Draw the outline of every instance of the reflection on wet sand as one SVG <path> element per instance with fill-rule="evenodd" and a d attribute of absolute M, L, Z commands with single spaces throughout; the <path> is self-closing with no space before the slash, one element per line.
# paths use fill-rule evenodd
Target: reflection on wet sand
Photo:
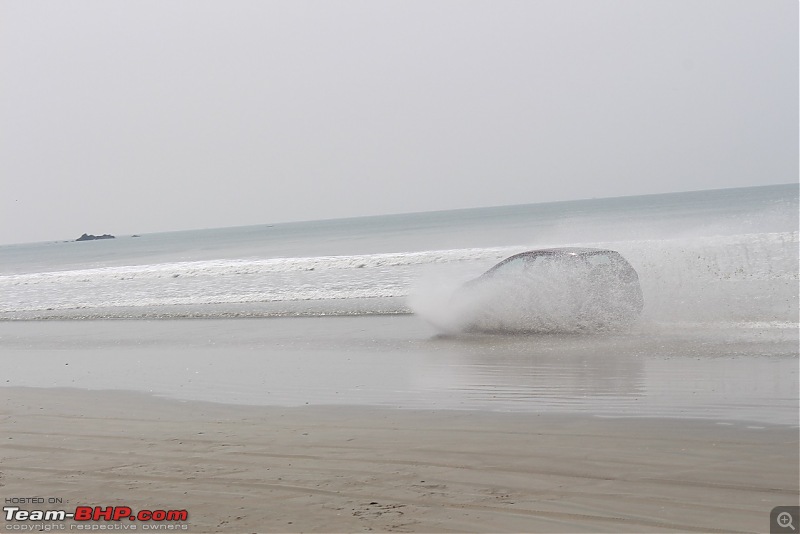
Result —
<path fill-rule="evenodd" d="M 673 328 L 660 329 L 652 326 L 628 334 L 591 336 L 569 335 L 487 336 L 435 336 L 429 339 L 430 360 L 415 378 L 415 386 L 422 390 L 447 390 L 460 392 L 464 406 L 481 405 L 490 409 L 537 411 L 567 410 L 609 415 L 649 415 L 755 419 L 764 418 L 796 424 L 798 380 L 797 361 L 797 331 L 792 329 L 738 329 L 726 333 L 718 327 L 682 328 L 678 334 Z"/>
<path fill-rule="evenodd" d="M 451 380 L 471 398 L 488 397 L 523 402 L 537 398 L 564 399 L 601 396 L 618 397 L 638 396 L 643 393 L 644 362 L 639 354 L 621 346 L 619 342 L 606 339 L 598 343 L 597 339 L 578 336 L 552 336 L 541 335 L 508 337 L 498 336 L 471 336 L 456 338 L 436 338 L 431 340 L 437 359 L 446 358 L 435 367 L 442 371 L 443 380 Z M 433 386 L 433 380 L 428 377 L 422 380 Z M 598 351 L 604 354 L 599 358 Z"/>

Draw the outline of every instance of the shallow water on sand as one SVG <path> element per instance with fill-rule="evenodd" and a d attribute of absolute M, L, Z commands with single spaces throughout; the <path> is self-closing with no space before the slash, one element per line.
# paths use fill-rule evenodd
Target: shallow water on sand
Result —
<path fill-rule="evenodd" d="M 464 409 L 488 411 L 571 412 L 608 416 L 655 416 L 733 420 L 798 425 L 798 330 L 792 325 L 752 325 L 748 328 L 715 325 L 643 324 L 628 334 L 582 336 L 556 335 L 501 336 L 497 335 L 440 336 L 416 316 L 363 316 L 216 320 L 140 320 L 0 322 L 0 347 L 5 359 L 2 386 L 49 387 L 140 391 L 171 398 L 237 404 L 290 406 L 303 405 L 354 405 L 425 409 Z"/>

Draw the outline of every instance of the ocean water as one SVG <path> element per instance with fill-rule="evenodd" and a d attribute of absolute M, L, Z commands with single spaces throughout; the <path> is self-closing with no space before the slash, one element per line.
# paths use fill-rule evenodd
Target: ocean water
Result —
<path fill-rule="evenodd" d="M 368 405 L 394 408 L 586 413 L 600 416 L 705 418 L 758 431 L 766 424 L 798 425 L 798 188 L 797 184 L 698 192 L 142 235 L 101 241 L 36 243 L 0 247 L 0 387 L 70 388 L 139 391 L 175 399 L 258 405 Z M 506 335 L 443 332 L 436 326 L 448 323 L 453 292 L 505 257 L 527 249 L 557 246 L 603 247 L 619 251 L 638 272 L 644 298 L 643 316 L 630 330 L 582 334 L 558 332 Z M 512 295 L 498 295 L 491 313 L 514 315 L 520 310 Z"/>
<path fill-rule="evenodd" d="M 670 322 L 798 323 L 798 184 L 383 216 L 125 236 L 112 240 L 23 244 L 0 247 L 0 319 L 243 317 L 306 315 L 394 314 L 414 312 L 435 321 L 451 291 L 511 254 L 530 249 L 559 246 L 587 246 L 617 249 L 639 273 L 645 301 L 643 323 Z"/>

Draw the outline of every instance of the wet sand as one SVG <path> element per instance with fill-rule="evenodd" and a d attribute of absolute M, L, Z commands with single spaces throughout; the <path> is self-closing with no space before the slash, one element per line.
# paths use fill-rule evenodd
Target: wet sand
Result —
<path fill-rule="evenodd" d="M 771 325 L 682 327 L 651 325 L 621 336 L 437 336 L 414 316 L 243 320 L 0 322 L 0 351 L 3 369 L 0 399 L 0 496 L 5 499 L 37 497 L 63 499 L 66 510 L 82 505 L 189 511 L 188 532 L 343 532 L 366 531 L 451 532 L 767 532 L 772 507 L 799 503 L 797 328 Z M 122 522 L 110 526 L 142 527 L 144 523 Z M 22 524 L 3 523 L 4 532 Z"/>
<path fill-rule="evenodd" d="M 249 407 L 169 400 L 133 393 L 3 387 L 0 489 L 3 497 L 54 497 L 64 499 L 66 510 L 79 505 L 189 510 L 189 532 L 353 532 L 357 531 L 454 532 L 767 532 L 770 508 L 798 502 L 798 428 L 740 423 L 731 424 L 663 418 L 615 419 L 579 415 L 400 410 L 363 407 Z"/>
<path fill-rule="evenodd" d="M 495 411 L 702 418 L 723 421 L 750 421 L 798 425 L 798 331 L 796 326 L 644 325 L 629 333 L 604 335 L 468 335 L 445 338 L 415 316 L 360 316 L 346 317 L 206 320 L 0 321 L 0 351 L 4 357 L 1 386 L 46 387 L 136 391 L 177 399 L 266 406 L 348 405 L 420 409 L 463 409 Z"/>

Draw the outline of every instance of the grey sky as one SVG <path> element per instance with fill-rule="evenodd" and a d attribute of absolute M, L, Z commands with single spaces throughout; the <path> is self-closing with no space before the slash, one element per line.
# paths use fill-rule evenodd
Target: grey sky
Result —
<path fill-rule="evenodd" d="M 798 181 L 798 3 L 794 0 L 722 1 L 338 1 L 0 1 L 0 243 L 69 239 L 84 233 L 134 233 L 416 211 L 782 183 Z"/>

